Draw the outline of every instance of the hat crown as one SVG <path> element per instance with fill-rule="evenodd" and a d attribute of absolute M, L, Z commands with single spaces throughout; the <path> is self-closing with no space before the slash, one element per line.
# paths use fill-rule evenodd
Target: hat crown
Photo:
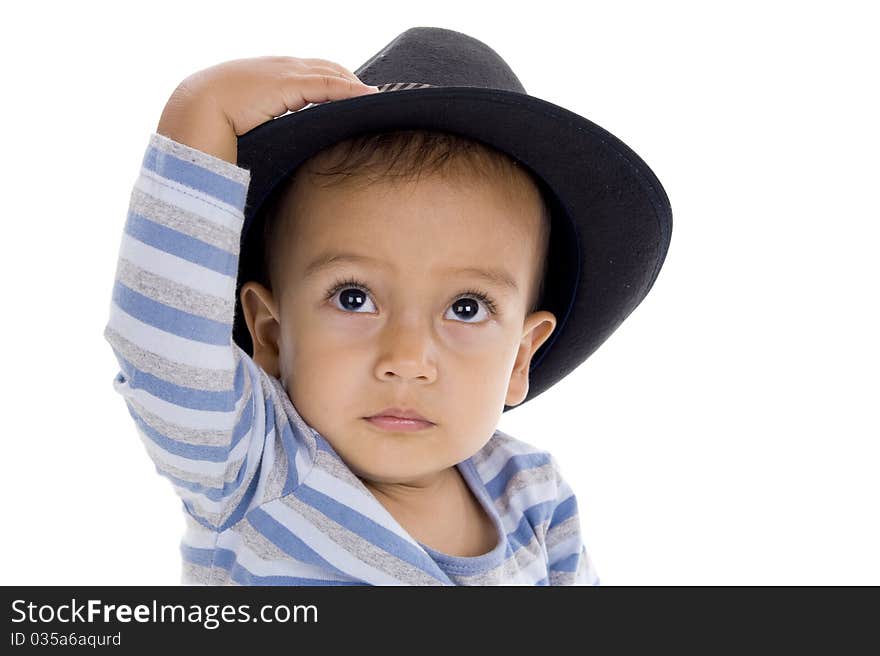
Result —
<path fill-rule="evenodd" d="M 407 30 L 398 36 L 354 72 L 365 84 L 380 86 L 388 83 L 407 82 L 444 86 L 480 87 L 526 93 L 520 81 L 507 64 L 494 50 L 484 43 L 465 34 L 444 28 L 430 27 L 415 27 Z"/>

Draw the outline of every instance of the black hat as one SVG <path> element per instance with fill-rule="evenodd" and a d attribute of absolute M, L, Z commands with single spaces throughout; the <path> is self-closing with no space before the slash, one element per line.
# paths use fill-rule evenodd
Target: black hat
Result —
<path fill-rule="evenodd" d="M 364 83 L 380 87 L 381 92 L 310 105 L 265 123 L 238 137 L 238 165 L 250 171 L 239 264 L 238 286 L 254 278 L 263 252 L 261 228 L 269 198 L 300 164 L 332 144 L 364 133 L 406 129 L 425 129 L 452 133 L 483 143 L 513 158 L 535 175 L 551 214 L 551 231 L 544 291 L 538 307 L 556 315 L 557 327 L 531 359 L 527 402 L 569 374 L 601 345 L 648 294 L 665 259 L 671 236 L 672 220 L 670 203 L 662 186 L 646 163 L 617 137 L 580 115 L 528 94 L 504 60 L 485 44 L 460 32 L 434 27 L 416 27 L 403 32 L 353 73 Z M 237 294 L 233 338 L 244 351 L 252 355 L 252 345 Z"/>

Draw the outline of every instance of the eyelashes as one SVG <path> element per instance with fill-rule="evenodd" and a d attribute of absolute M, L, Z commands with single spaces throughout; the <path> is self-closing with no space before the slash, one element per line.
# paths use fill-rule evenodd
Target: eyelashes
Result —
<path fill-rule="evenodd" d="M 351 287 L 357 288 L 369 295 L 373 295 L 368 285 L 359 279 L 349 277 L 349 278 L 337 280 L 326 293 L 325 300 L 330 300 L 335 294 L 344 289 Z M 465 297 L 475 298 L 484 304 L 491 315 L 497 314 L 497 307 L 493 299 L 486 293 L 477 289 L 471 289 L 460 292 L 456 295 L 455 300 Z"/>

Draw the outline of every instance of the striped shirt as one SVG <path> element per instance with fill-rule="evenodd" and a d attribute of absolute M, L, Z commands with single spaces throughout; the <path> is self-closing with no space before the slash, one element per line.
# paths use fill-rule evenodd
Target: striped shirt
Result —
<path fill-rule="evenodd" d="M 239 246 L 250 171 L 155 133 L 151 137 L 132 193 L 122 239 L 109 319 L 104 333 L 120 365 L 113 387 L 123 398 L 149 456 L 182 500 L 187 529 L 180 543 L 183 584 L 197 585 L 583 585 L 599 583 L 581 539 L 576 498 L 551 455 L 497 430 L 481 450 L 457 465 L 463 478 L 496 526 L 498 541 L 494 550 L 474 558 L 444 554 L 421 543 L 408 534 L 338 456 L 328 441 L 303 421 L 278 379 L 269 375 L 232 341 L 232 330 Z"/>

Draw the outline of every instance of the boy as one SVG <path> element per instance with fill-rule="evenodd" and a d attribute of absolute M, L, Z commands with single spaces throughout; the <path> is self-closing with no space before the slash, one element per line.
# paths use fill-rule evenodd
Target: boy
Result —
<path fill-rule="evenodd" d="M 288 110 L 311 119 L 373 91 L 340 65 L 321 60 L 272 57 L 226 62 L 188 78 L 171 97 L 148 149 L 131 201 L 106 335 L 121 364 L 115 387 L 124 397 L 149 453 L 183 500 L 188 530 L 181 545 L 184 583 L 264 585 L 470 585 L 493 584 L 562 585 L 599 583 L 580 536 L 576 500 L 552 456 L 494 429 L 501 410 L 527 399 L 534 354 L 552 337 L 558 317 L 539 307 L 548 264 L 551 213 L 537 179 L 495 150 L 421 127 L 415 131 L 359 130 L 331 138 L 299 161 L 274 171 L 272 185 L 255 184 L 255 175 L 277 161 L 267 149 L 247 168 L 248 154 L 236 151 L 262 124 Z M 372 61 L 418 62 L 418 47 L 470 39 L 452 31 L 418 28 L 398 37 Z M 419 159 L 419 146 L 441 156 L 433 165 Z M 321 131 L 296 132 L 303 143 Z M 294 150 L 273 138 L 262 145 Z M 368 114 L 351 114 L 352 126 Z"/>

